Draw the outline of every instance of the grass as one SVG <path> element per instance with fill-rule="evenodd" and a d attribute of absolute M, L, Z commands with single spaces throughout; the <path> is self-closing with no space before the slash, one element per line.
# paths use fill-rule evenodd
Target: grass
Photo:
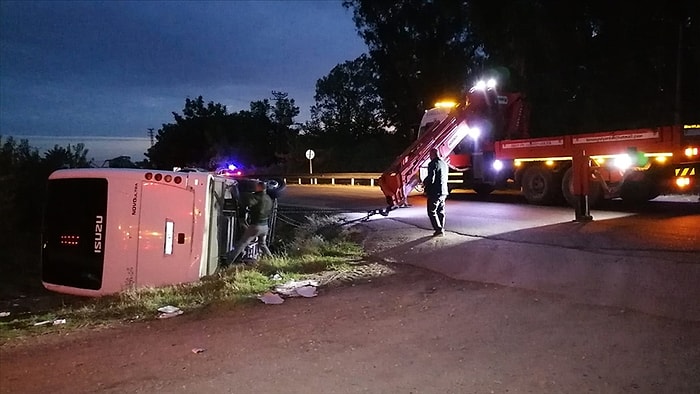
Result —
<path fill-rule="evenodd" d="M 261 259 L 252 266 L 234 265 L 226 270 L 193 283 L 154 288 L 145 288 L 127 291 L 114 295 L 97 298 L 66 297 L 63 305 L 48 312 L 0 319 L 0 340 L 4 341 L 15 338 L 85 327 L 95 327 L 127 322 L 156 319 L 159 313 L 156 309 L 168 305 L 175 306 L 188 313 L 204 309 L 209 306 L 224 304 L 232 306 L 249 302 L 257 302 L 257 296 L 289 281 L 310 278 L 325 272 L 340 272 L 352 270 L 353 264 L 363 257 L 363 249 L 352 239 L 355 233 L 342 225 L 338 217 L 330 216 L 308 216 L 297 226 L 279 225 L 273 256 Z M 53 325 L 53 321 L 65 319 L 65 323 Z M 37 328 L 34 323 L 52 322 Z"/>

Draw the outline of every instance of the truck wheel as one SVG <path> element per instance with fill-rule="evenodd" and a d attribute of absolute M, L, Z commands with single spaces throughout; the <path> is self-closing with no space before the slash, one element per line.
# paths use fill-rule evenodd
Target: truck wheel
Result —
<path fill-rule="evenodd" d="M 475 184 L 477 185 L 473 185 L 473 189 L 476 193 L 477 194 L 481 196 L 485 196 L 488 195 L 495 190 L 495 186 L 488 184 Z"/>
<path fill-rule="evenodd" d="M 265 185 L 266 187 L 266 191 L 269 196 L 274 199 L 278 198 L 282 191 L 286 188 L 286 184 L 283 178 L 270 178 L 264 180 Z"/>
<path fill-rule="evenodd" d="M 573 184 L 573 168 L 569 167 L 566 171 L 562 179 L 562 194 L 569 205 L 575 208 L 579 205 L 578 197 L 574 195 Z M 589 194 L 588 199 L 590 208 L 594 206 L 601 200 L 602 194 L 602 190 L 599 184 L 592 180 L 589 183 Z"/>
<path fill-rule="evenodd" d="M 525 170 L 522 180 L 522 188 L 523 194 L 527 201 L 532 204 L 543 205 L 551 204 L 554 200 L 558 192 L 558 186 L 554 186 L 554 174 L 548 170 L 538 166 L 534 166 Z"/>

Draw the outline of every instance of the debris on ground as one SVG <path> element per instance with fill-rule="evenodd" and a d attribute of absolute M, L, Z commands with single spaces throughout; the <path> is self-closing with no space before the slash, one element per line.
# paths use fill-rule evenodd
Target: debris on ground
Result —
<path fill-rule="evenodd" d="M 263 303 L 268 304 L 272 304 L 274 305 L 283 303 L 285 301 L 278 294 L 270 292 L 267 292 L 262 295 L 258 297 Z"/>
<path fill-rule="evenodd" d="M 42 326 L 51 324 L 52 325 L 57 325 L 64 324 L 66 323 L 66 319 L 57 319 L 53 320 L 47 320 L 38 322 L 33 324 L 33 326 Z"/>
<path fill-rule="evenodd" d="M 301 287 L 295 289 L 295 290 L 298 295 L 304 297 L 309 298 L 317 296 L 318 294 L 315 286 L 303 286 Z"/>
<path fill-rule="evenodd" d="M 316 290 L 318 286 L 318 282 L 314 280 L 302 280 L 300 281 L 290 281 L 281 285 L 275 286 L 275 292 L 288 297 L 296 297 L 300 296 L 305 297 L 313 297 L 317 295 Z"/>
<path fill-rule="evenodd" d="M 207 349 L 201 348 L 193 348 L 192 351 L 195 354 L 201 353 L 205 351 Z"/>
<path fill-rule="evenodd" d="M 162 319 L 174 317 L 180 315 L 184 313 L 180 308 L 174 306 L 168 305 L 158 308 L 158 310 L 160 313 L 158 316 L 159 319 Z"/>

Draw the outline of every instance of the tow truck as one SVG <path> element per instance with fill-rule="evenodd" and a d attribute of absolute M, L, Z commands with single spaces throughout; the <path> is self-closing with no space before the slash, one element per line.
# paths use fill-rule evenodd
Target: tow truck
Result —
<path fill-rule="evenodd" d="M 529 109 L 525 96 L 520 93 L 499 93 L 495 80 L 478 82 L 460 103 L 439 103 L 424 113 L 417 138 L 387 169 L 379 178 L 379 184 L 387 202 L 386 212 L 409 204 L 407 198 L 412 189 L 420 189 L 430 150 L 436 147 L 450 168 L 448 189 L 473 189 L 477 194 L 486 195 L 496 190 L 511 189 L 519 190 L 530 204 L 547 205 L 565 201 L 576 208 L 584 192 L 591 207 L 603 199 L 621 198 L 628 201 L 639 202 L 650 200 L 662 194 L 691 194 L 700 191 L 698 176 L 700 169 L 699 149 L 700 143 L 700 125 L 678 125 L 532 138 L 529 129 Z M 587 184 L 582 194 L 574 179 L 575 161 L 578 156 L 588 162 L 581 181 Z"/>

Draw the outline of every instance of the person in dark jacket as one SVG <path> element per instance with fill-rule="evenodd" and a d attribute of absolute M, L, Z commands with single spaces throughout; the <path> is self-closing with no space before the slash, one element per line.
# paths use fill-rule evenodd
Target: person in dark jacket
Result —
<path fill-rule="evenodd" d="M 448 194 L 447 179 L 448 181 L 448 168 L 446 162 L 440 158 L 438 149 L 434 148 L 430 150 L 430 160 L 427 175 L 423 182 L 427 199 L 427 213 L 434 231 L 433 236 L 444 236 L 445 214 L 445 201 Z"/>
<path fill-rule="evenodd" d="M 272 213 L 274 203 L 272 199 L 266 191 L 264 182 L 256 182 L 254 191 L 242 193 L 241 200 L 243 206 L 248 216 L 248 222 L 244 232 L 231 251 L 226 254 L 226 265 L 230 265 L 242 254 L 246 247 L 252 243 L 257 238 L 262 255 L 267 256 L 272 256 L 267 244 L 267 237 L 269 229 L 269 219 Z"/>

